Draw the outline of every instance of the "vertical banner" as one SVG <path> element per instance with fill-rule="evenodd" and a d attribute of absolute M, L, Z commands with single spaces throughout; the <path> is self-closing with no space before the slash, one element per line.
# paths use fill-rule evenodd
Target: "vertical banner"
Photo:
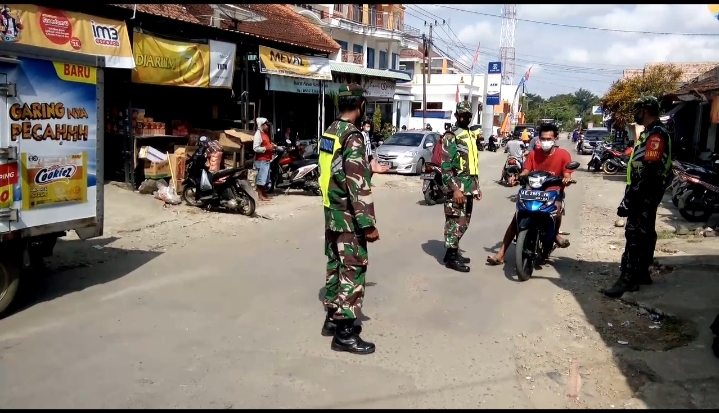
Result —
<path fill-rule="evenodd" d="M 211 40 L 209 41 L 210 51 L 210 62 L 209 87 L 214 88 L 232 88 L 233 78 L 235 66 L 236 46 L 235 44 Z"/>
<path fill-rule="evenodd" d="M 500 105 L 501 83 L 502 66 L 501 62 L 489 62 L 487 74 L 487 90 L 485 91 L 486 99 L 486 105 L 491 106 Z"/>

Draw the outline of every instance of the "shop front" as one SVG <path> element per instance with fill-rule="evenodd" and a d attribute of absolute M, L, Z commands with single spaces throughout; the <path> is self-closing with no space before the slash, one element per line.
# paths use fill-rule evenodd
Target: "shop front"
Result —
<path fill-rule="evenodd" d="M 367 99 L 367 115 L 369 119 L 374 119 L 376 111 L 381 114 L 381 125 L 395 125 L 395 120 L 397 103 L 394 98 L 396 82 L 390 79 L 382 79 L 363 76 L 363 81 L 362 85 L 365 90 L 365 95 Z"/>
<path fill-rule="evenodd" d="M 325 57 L 311 56 L 287 52 L 259 45 L 260 72 L 265 75 L 265 89 L 270 93 L 271 109 L 271 116 L 264 116 L 268 111 L 262 111 L 262 116 L 270 118 L 273 124 L 275 135 L 275 140 L 279 140 L 287 128 L 291 130 L 292 137 L 301 140 L 313 140 L 322 134 L 325 108 L 324 93 L 325 81 L 332 79 L 329 59 Z"/>
<path fill-rule="evenodd" d="M 137 29 L 133 33 L 133 57 L 136 67 L 131 74 L 131 83 L 121 83 L 122 89 L 106 96 L 106 129 L 116 140 L 125 142 L 124 153 L 130 154 L 124 167 L 127 183 L 137 186 L 146 179 L 171 179 L 176 191 L 180 192 L 180 182 L 184 174 L 183 161 L 197 144 L 196 140 L 201 134 L 220 141 L 225 154 L 235 163 L 238 153 L 241 162 L 244 156 L 242 134 L 236 136 L 237 142 L 228 141 L 223 131 L 233 129 L 233 120 L 222 119 L 223 107 L 232 104 L 232 88 L 234 79 L 236 52 L 236 44 L 207 39 L 188 41 L 173 40 L 160 34 Z M 251 135 L 247 132 L 244 141 L 251 141 Z"/>

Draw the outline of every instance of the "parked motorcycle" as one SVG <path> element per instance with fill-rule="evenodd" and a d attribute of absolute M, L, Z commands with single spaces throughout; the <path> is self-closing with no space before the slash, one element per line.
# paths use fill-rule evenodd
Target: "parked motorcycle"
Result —
<path fill-rule="evenodd" d="M 514 177 L 515 183 L 517 183 L 516 179 L 521 172 L 522 166 L 524 160 L 520 158 L 509 156 L 505 162 L 502 173 L 501 179 L 500 181 L 510 187 L 510 179 Z"/>
<path fill-rule="evenodd" d="M 626 172 L 628 165 L 630 155 L 624 154 L 613 150 L 609 150 L 611 151 L 606 151 L 611 155 L 602 165 L 602 169 L 605 174 L 609 175 L 613 175 L 619 172 Z"/>
<path fill-rule="evenodd" d="M 604 153 L 608 148 L 604 143 L 598 142 L 595 147 L 592 154 L 591 158 L 587 166 L 587 170 L 590 171 L 593 169 L 596 172 L 601 169 L 603 164 L 606 159 Z"/>
<path fill-rule="evenodd" d="M 675 206 L 679 207 L 679 200 L 685 191 L 690 187 L 691 183 L 686 178 L 686 176 L 711 176 L 707 178 L 711 183 L 715 178 L 710 175 L 717 175 L 719 168 L 719 154 L 713 154 L 711 157 L 713 161 L 709 161 L 710 163 L 702 166 L 685 162 L 673 161 L 672 171 L 673 175 L 673 180 L 669 186 L 672 196 L 672 202 Z M 713 162 L 717 167 L 711 167 Z"/>
<path fill-rule="evenodd" d="M 305 159 L 306 150 L 303 144 L 293 145 L 288 142 L 289 146 L 285 147 L 281 146 L 277 147 L 270 162 L 270 177 L 267 192 L 271 193 L 276 189 L 284 189 L 288 191 L 291 189 L 301 189 L 320 196 L 318 159 Z"/>
<path fill-rule="evenodd" d="M 683 174 L 682 178 L 689 184 L 679 198 L 678 205 L 680 214 L 689 222 L 702 222 L 708 220 L 713 213 L 719 212 L 719 177 L 714 173 L 701 176 Z"/>
<path fill-rule="evenodd" d="M 446 195 L 442 189 L 443 188 L 441 167 L 438 165 L 428 161 L 425 165 L 425 172 L 420 176 L 423 181 L 423 185 L 422 189 L 426 205 L 434 205 L 438 203 L 443 203 L 446 199 Z"/>
<path fill-rule="evenodd" d="M 256 206 L 255 193 L 247 180 L 247 170 L 243 168 L 229 168 L 213 173 L 206 167 L 207 159 L 206 155 L 208 140 L 204 136 L 199 139 L 199 147 L 189 158 L 187 162 L 187 177 L 183 182 L 182 198 L 188 205 L 198 207 L 220 207 L 233 211 L 237 211 L 244 215 L 250 216 L 254 214 Z"/>
<path fill-rule="evenodd" d="M 556 235 L 556 217 L 557 209 L 555 204 L 559 191 L 547 191 L 548 186 L 562 186 L 562 178 L 543 171 L 533 171 L 527 175 L 520 177 L 522 186 L 518 193 L 516 214 L 517 232 L 515 260 L 516 272 L 520 281 L 525 281 L 531 278 L 534 268 L 540 259 L 547 259 L 554 248 Z M 574 161 L 567 164 L 565 168 L 571 170 L 575 170 L 581 165 Z"/>

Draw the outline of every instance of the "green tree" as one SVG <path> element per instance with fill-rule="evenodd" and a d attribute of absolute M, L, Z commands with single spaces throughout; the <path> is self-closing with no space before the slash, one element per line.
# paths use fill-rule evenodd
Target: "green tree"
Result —
<path fill-rule="evenodd" d="M 381 111 L 377 108 L 375 108 L 372 121 L 373 125 L 373 130 L 376 132 L 380 132 L 382 129 L 382 116 Z"/>
<path fill-rule="evenodd" d="M 653 66 L 645 70 L 644 76 L 618 80 L 612 84 L 610 88 L 600 101 L 605 116 L 610 116 L 616 128 L 623 128 L 633 122 L 631 109 L 635 100 L 644 95 L 650 95 L 660 98 L 675 91 L 682 72 L 672 64 Z"/>
<path fill-rule="evenodd" d="M 586 115 L 590 112 L 592 107 L 599 104 L 599 97 L 594 94 L 586 89 L 581 88 L 575 92 L 573 96 L 574 100 L 574 104 L 577 109 L 577 116 L 582 117 Z"/>

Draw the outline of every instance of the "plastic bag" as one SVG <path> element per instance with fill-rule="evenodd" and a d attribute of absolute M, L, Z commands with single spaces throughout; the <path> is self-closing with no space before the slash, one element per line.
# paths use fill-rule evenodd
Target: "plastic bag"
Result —
<path fill-rule="evenodd" d="M 164 186 L 164 180 L 159 180 L 147 179 L 142 182 L 138 188 L 139 193 L 144 194 L 152 194 Z"/>
<path fill-rule="evenodd" d="M 211 184 L 208 171 L 204 170 L 203 170 L 201 175 L 200 186 L 200 190 L 203 191 L 207 191 L 212 190 L 212 184 Z"/>
<path fill-rule="evenodd" d="M 155 198 L 159 199 L 163 201 L 168 204 L 177 205 L 181 203 L 181 199 L 179 195 L 175 192 L 174 188 L 168 186 L 164 186 L 154 193 Z"/>

